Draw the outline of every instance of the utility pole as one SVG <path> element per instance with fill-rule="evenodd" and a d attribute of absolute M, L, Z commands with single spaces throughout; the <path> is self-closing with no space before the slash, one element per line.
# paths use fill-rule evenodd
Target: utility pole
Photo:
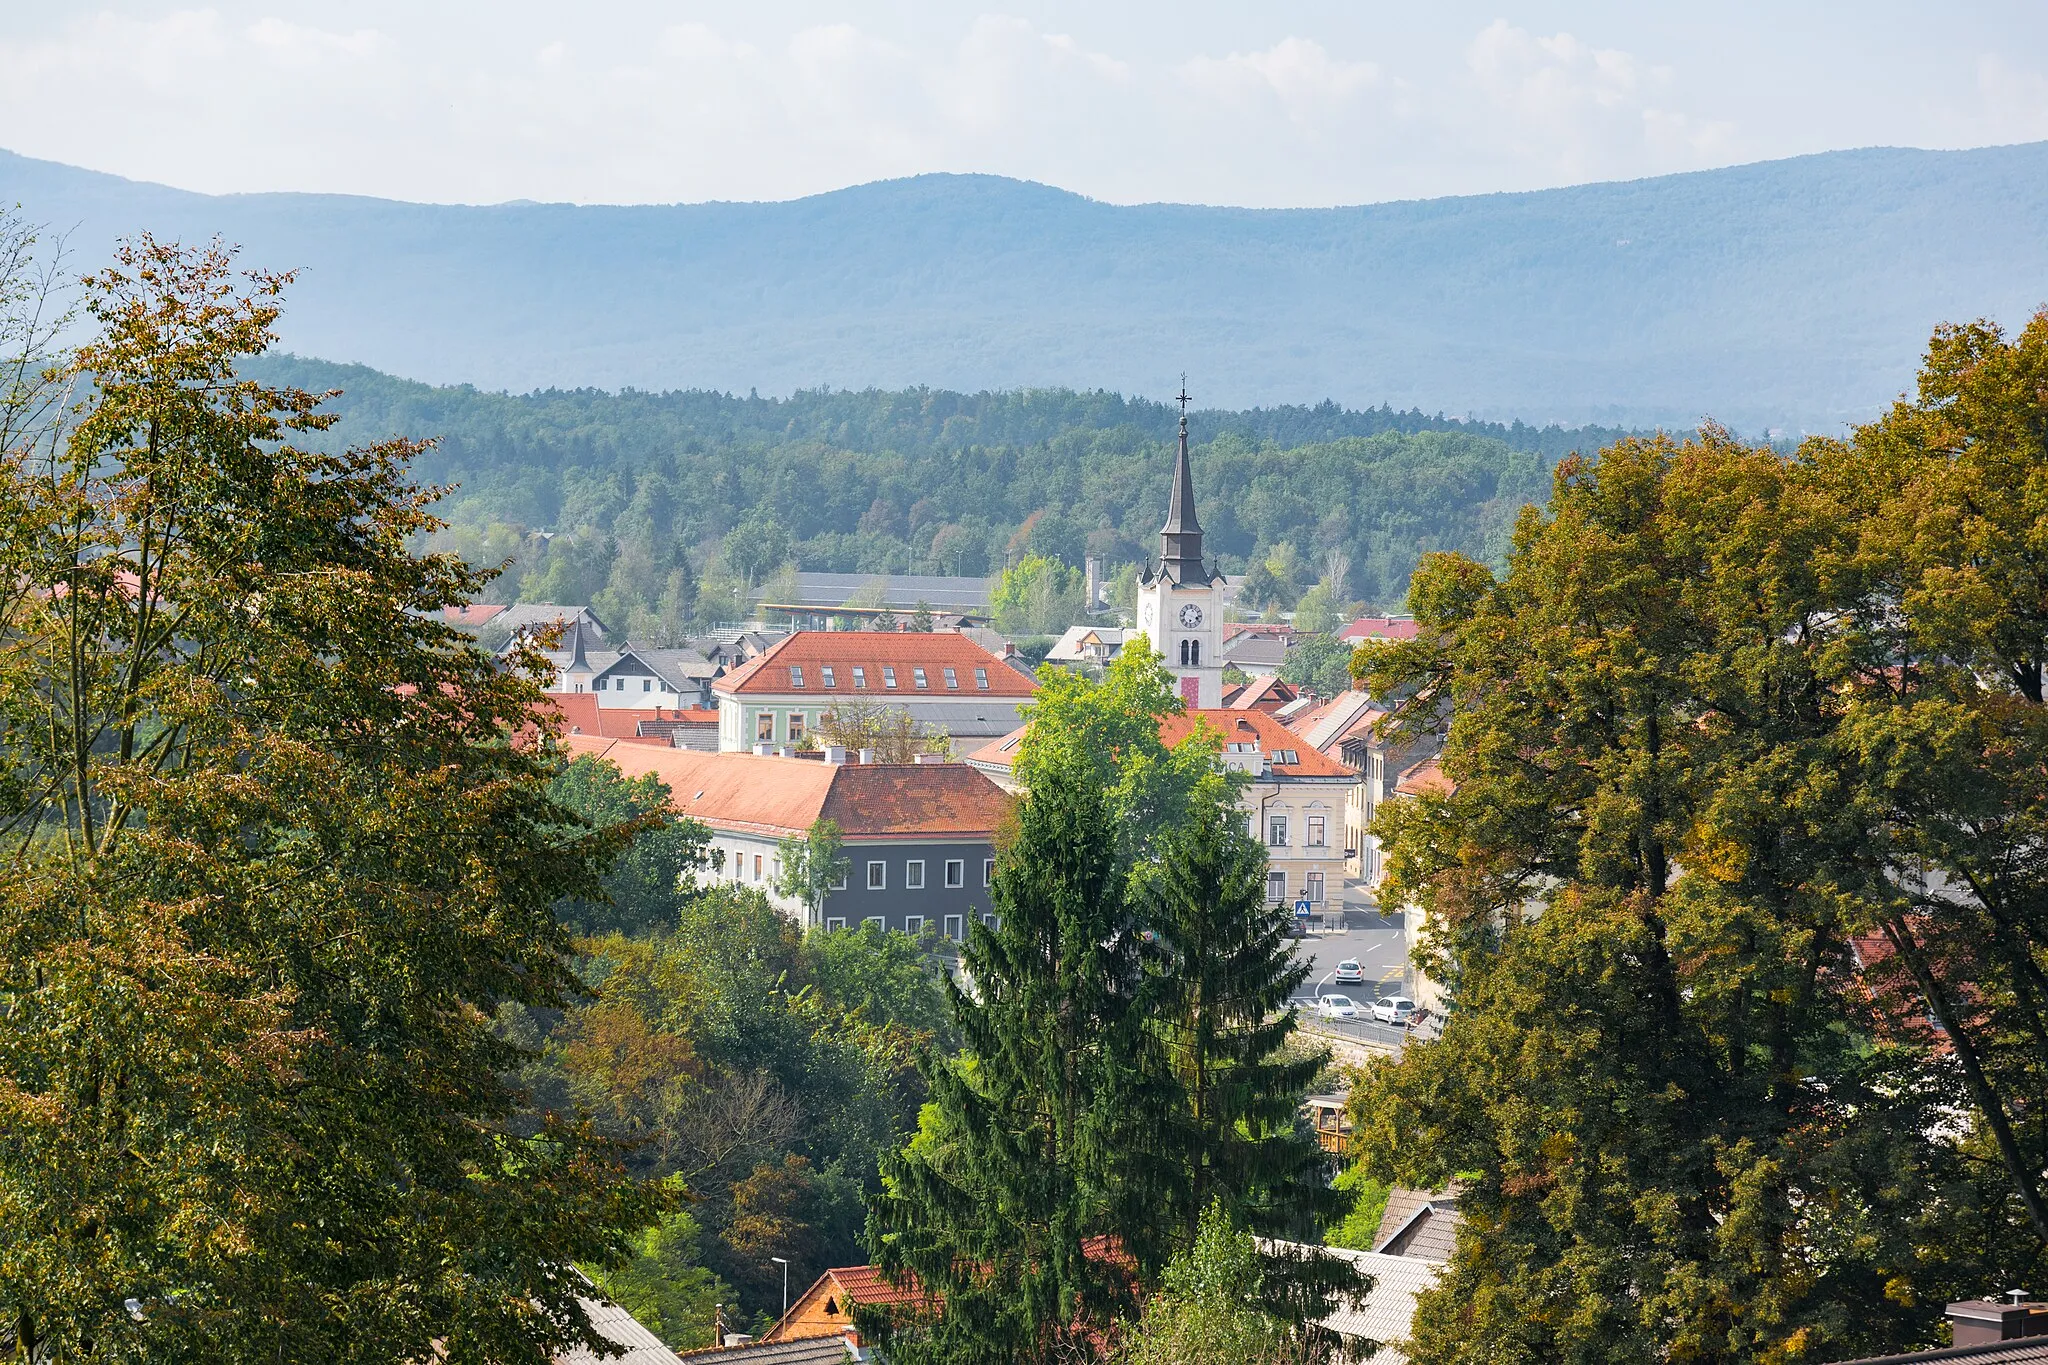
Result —
<path fill-rule="evenodd" d="M 789 1306 L 789 1262 L 786 1258 L 778 1257 L 770 1257 L 771 1261 L 781 1265 L 783 1270 L 783 1295 L 782 1316 L 786 1317 Z"/>

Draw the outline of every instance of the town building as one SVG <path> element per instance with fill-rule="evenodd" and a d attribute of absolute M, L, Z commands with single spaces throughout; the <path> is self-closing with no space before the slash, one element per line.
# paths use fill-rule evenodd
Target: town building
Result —
<path fill-rule="evenodd" d="M 706 825 L 713 834 L 707 879 L 752 887 L 806 927 L 856 928 L 866 924 L 913 934 L 930 929 L 961 943 L 969 918 L 990 914 L 995 835 L 1009 811 L 1010 797 L 985 775 L 962 763 L 874 764 L 836 748 L 800 757 L 793 753 L 703 753 L 626 740 L 571 734 L 563 740 L 570 753 L 596 755 L 613 763 L 628 777 L 652 773 L 669 786 L 673 809 Z M 779 890 L 782 841 L 803 837 L 821 820 L 833 820 L 842 835 L 845 873 L 815 911 Z"/>
<path fill-rule="evenodd" d="M 1094 625 L 1076 625 L 1068 628 L 1046 654 L 1045 662 L 1068 668 L 1102 668 L 1112 661 L 1121 650 L 1130 632 L 1122 628 Z"/>
<path fill-rule="evenodd" d="M 532 636 L 555 629 L 566 635 L 572 625 L 580 625 L 590 643 L 602 646 L 611 637 L 611 630 L 589 607 L 549 603 L 523 603 L 505 604 L 476 603 L 444 608 L 442 615 L 450 622 L 471 633 L 505 639 L 523 635 Z"/>
<path fill-rule="evenodd" d="M 1414 618 L 1405 616 L 1362 616 L 1349 623 L 1338 632 L 1337 638 L 1341 641 L 1355 646 L 1366 641 L 1403 641 L 1415 638 L 1418 631 L 1418 624 Z"/>
<path fill-rule="evenodd" d="M 823 716 L 840 704 L 863 703 L 903 712 L 927 731 L 975 746 L 1018 726 L 1021 708 L 1037 690 L 1035 681 L 958 632 L 799 632 L 775 643 L 762 654 L 711 684 L 721 716 L 720 748 L 732 753 L 760 744 L 800 744 L 817 733 Z"/>
<path fill-rule="evenodd" d="M 1194 709 L 1161 719 L 1159 739 L 1170 749 L 1206 725 L 1221 737 L 1220 765 L 1247 776 L 1238 800 L 1250 833 L 1264 842 L 1268 856 L 1268 898 L 1277 905 L 1307 902 L 1312 917 L 1341 914 L 1346 850 L 1345 812 L 1349 793 L 1359 783 L 1359 775 L 1344 764 L 1308 748 L 1277 719 L 1258 710 Z M 1005 788 L 1016 791 L 1015 763 L 1026 729 L 1022 727 L 968 755 L 968 762 Z"/>
<path fill-rule="evenodd" d="M 581 621 L 572 622 L 558 648 L 541 651 L 555 671 L 547 691 L 566 694 L 590 693 L 598 697 L 600 706 L 628 708 L 712 708 L 711 684 L 725 669 L 695 649 L 663 649 L 630 644 L 618 649 L 591 646 Z"/>
<path fill-rule="evenodd" d="M 1289 652 L 1303 635 L 1287 623 L 1233 622 L 1225 625 L 1222 652 L 1224 662 L 1249 673 L 1274 671 L 1284 662 Z"/>
<path fill-rule="evenodd" d="M 1161 555 L 1157 565 L 1148 565 L 1138 583 L 1135 636 L 1147 637 L 1174 679 L 1178 695 L 1191 708 L 1213 709 L 1222 706 L 1222 642 L 1226 601 L 1221 577 L 1203 560 L 1203 534 L 1197 514 L 1188 448 L 1187 395 L 1182 392 L 1177 454 L 1167 516 L 1161 532 Z"/>
<path fill-rule="evenodd" d="M 1276 714 L 1299 697 L 1297 689 L 1274 674 L 1268 673 L 1253 677 L 1248 683 L 1226 687 L 1222 705 L 1227 709 L 1258 710 L 1270 715 Z"/>
<path fill-rule="evenodd" d="M 560 735 L 572 734 L 707 751 L 717 751 L 718 712 L 701 708 L 648 707 L 640 708 L 600 705 L 600 694 L 586 693 L 549 693 L 545 704 L 556 720 L 552 727 Z"/>

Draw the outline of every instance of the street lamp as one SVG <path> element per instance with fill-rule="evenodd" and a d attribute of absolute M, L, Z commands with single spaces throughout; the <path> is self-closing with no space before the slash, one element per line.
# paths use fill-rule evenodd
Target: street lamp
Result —
<path fill-rule="evenodd" d="M 786 1258 L 778 1257 L 770 1257 L 771 1261 L 780 1264 L 783 1269 L 783 1302 L 782 1315 L 786 1317 L 789 1305 L 788 1275 L 789 1271 L 789 1262 Z"/>

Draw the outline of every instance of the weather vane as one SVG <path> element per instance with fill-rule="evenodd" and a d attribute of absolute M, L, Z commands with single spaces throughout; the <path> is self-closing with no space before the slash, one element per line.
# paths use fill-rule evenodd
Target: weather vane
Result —
<path fill-rule="evenodd" d="M 1181 407 L 1183 420 L 1185 418 L 1187 407 L 1190 399 L 1185 387 L 1185 371 L 1181 376 L 1181 390 L 1178 395 L 1177 400 Z"/>

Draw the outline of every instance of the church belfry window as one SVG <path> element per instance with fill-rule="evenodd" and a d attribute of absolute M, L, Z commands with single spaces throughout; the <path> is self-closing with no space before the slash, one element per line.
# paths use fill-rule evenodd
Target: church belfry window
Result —
<path fill-rule="evenodd" d="M 1189 662 L 1190 666 L 1200 666 L 1201 662 L 1200 653 L 1200 640 L 1188 641 Z"/>

